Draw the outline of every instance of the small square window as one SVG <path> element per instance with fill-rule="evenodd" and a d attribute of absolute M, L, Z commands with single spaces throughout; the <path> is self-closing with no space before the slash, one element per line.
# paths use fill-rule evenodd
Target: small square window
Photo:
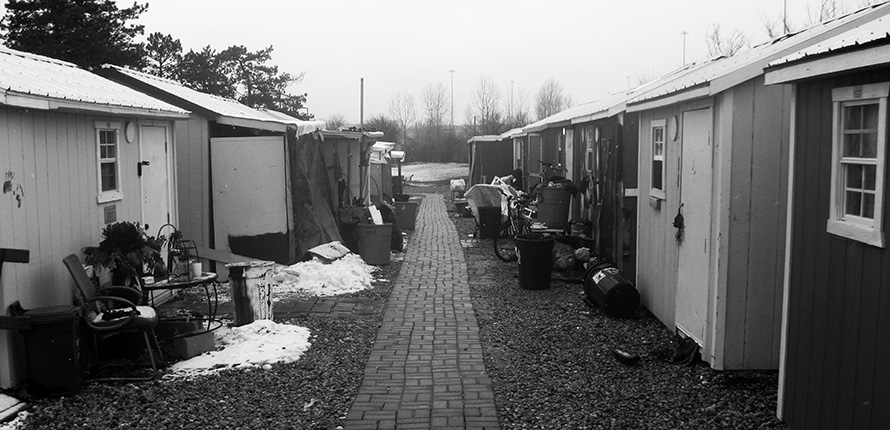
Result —
<path fill-rule="evenodd" d="M 884 247 L 882 224 L 886 153 L 885 148 L 887 116 L 887 98 L 890 91 L 890 82 L 853 87 L 835 88 L 832 92 L 834 118 L 833 122 L 832 183 L 827 231 L 832 234 L 880 247 Z"/>
<path fill-rule="evenodd" d="M 123 199 L 119 179 L 120 175 L 120 161 L 118 157 L 119 153 L 118 147 L 120 131 L 120 127 L 119 123 L 113 122 L 96 121 L 96 128 L 97 154 L 98 177 L 98 191 L 97 202 L 104 203 Z"/>
<path fill-rule="evenodd" d="M 652 154 L 650 168 L 651 177 L 650 190 L 650 195 L 660 199 L 665 199 L 665 150 L 666 120 L 655 120 L 650 123 L 651 135 L 651 146 Z"/>

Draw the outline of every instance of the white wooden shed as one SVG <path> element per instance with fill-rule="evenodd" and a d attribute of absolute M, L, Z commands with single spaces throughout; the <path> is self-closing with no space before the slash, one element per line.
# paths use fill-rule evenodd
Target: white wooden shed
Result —
<path fill-rule="evenodd" d="M 174 150 L 176 145 L 173 119 L 187 118 L 187 111 L 110 81 L 66 62 L 0 47 L 0 173 L 4 177 L 0 197 L 0 247 L 30 250 L 29 263 L 3 264 L 0 280 L 0 309 L 5 314 L 10 304 L 18 300 L 26 309 L 72 304 L 73 282 L 61 260 L 69 254 L 81 254 L 82 247 L 98 245 L 104 225 L 117 221 L 131 221 L 157 225 L 176 219 L 177 198 Z M 0 387 L 9 388 L 21 382 L 25 376 L 21 340 L 17 332 L 0 330 Z"/>
<path fill-rule="evenodd" d="M 639 112 L 639 195 L 637 285 L 644 305 L 667 326 L 692 337 L 702 348 L 703 358 L 718 370 L 777 369 L 779 364 L 787 177 L 790 89 L 764 86 L 763 68 L 771 61 L 874 18 L 865 9 L 743 51 L 729 58 L 715 58 L 628 101 L 627 112 Z M 674 227 L 678 215 L 683 218 L 682 229 Z"/>

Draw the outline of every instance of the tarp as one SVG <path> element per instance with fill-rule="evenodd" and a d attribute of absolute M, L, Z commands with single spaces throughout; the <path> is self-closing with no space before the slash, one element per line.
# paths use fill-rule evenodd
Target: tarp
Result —
<path fill-rule="evenodd" d="M 290 160 L 290 180 L 294 222 L 294 244 L 297 256 L 302 256 L 312 248 L 335 241 L 342 241 L 335 215 L 335 210 L 332 206 L 332 193 L 321 146 L 324 142 L 316 132 L 297 137 L 289 131 L 288 136 L 288 152 Z"/>
<path fill-rule="evenodd" d="M 502 187 L 506 187 L 513 188 L 506 185 L 498 185 L 478 184 L 473 186 L 467 191 L 465 195 L 470 209 L 477 222 L 480 222 L 478 207 L 500 207 L 503 216 L 507 214 L 507 202 Z M 512 192 L 515 194 L 515 190 Z"/>

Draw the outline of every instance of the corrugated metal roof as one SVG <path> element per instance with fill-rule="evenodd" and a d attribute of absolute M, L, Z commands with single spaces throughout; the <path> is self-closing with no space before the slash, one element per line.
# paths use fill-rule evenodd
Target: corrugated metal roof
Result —
<path fill-rule="evenodd" d="M 508 131 L 506 136 L 519 136 L 534 132 L 541 131 L 567 121 L 571 123 L 585 122 L 615 114 L 612 110 L 624 111 L 623 105 L 634 96 L 671 80 L 678 78 L 702 65 L 693 63 L 682 67 L 667 74 L 653 81 L 638 86 L 626 91 L 610 94 L 602 98 L 586 102 L 564 110 L 523 127 Z"/>
<path fill-rule="evenodd" d="M 99 76 L 68 62 L 6 48 L 0 46 L 0 87 L 3 91 L 3 98 L 0 103 L 47 109 L 66 108 L 106 113 L 113 112 L 154 116 L 171 116 L 176 117 L 188 115 L 187 111 Z"/>
<path fill-rule="evenodd" d="M 776 66 L 790 63 L 812 57 L 821 55 L 848 48 L 874 43 L 890 42 L 890 17 L 884 16 L 873 21 L 864 24 L 831 38 L 774 61 L 769 64 L 771 66 Z"/>
<path fill-rule="evenodd" d="M 890 2 L 878 5 L 866 7 L 838 18 L 822 22 L 802 31 L 777 38 L 771 41 L 740 52 L 730 57 L 720 57 L 690 73 L 685 74 L 678 79 L 670 80 L 627 101 L 628 105 L 634 104 L 680 92 L 698 87 L 710 85 L 713 81 L 726 77 L 738 72 L 744 72 L 737 76 L 739 84 L 760 74 L 769 62 L 787 54 L 792 50 L 799 47 L 811 39 L 858 20 L 871 13 L 886 13 L 890 6 Z M 726 88 L 716 88 L 716 93 Z"/>
<path fill-rule="evenodd" d="M 256 109 L 245 105 L 231 99 L 205 93 L 186 87 L 175 81 L 113 65 L 104 65 L 103 68 L 112 69 L 124 75 L 191 103 L 225 118 L 228 118 L 281 125 L 305 126 L 309 123 L 308 128 L 313 128 L 311 124 L 318 125 L 319 121 L 303 121 L 276 111 Z M 319 129 L 324 129 L 323 122 Z"/>

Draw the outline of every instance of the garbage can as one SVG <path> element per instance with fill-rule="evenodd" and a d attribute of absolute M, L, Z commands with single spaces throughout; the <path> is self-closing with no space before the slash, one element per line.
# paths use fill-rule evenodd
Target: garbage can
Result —
<path fill-rule="evenodd" d="M 497 231 L 501 221 L 501 207 L 478 207 L 479 219 L 479 223 L 480 239 L 494 239 L 497 235 Z"/>
<path fill-rule="evenodd" d="M 28 379 L 27 391 L 32 395 L 46 397 L 75 395 L 80 392 L 82 380 L 78 356 L 78 328 L 79 310 L 74 306 L 53 306 L 28 310 L 24 315 L 31 319 L 31 329 L 22 331 L 26 348 Z"/>
<path fill-rule="evenodd" d="M 398 226 L 403 229 L 414 229 L 416 224 L 416 220 L 419 203 L 410 201 L 397 201 L 393 204 L 395 205 L 396 221 Z"/>
<path fill-rule="evenodd" d="M 640 297 L 639 293 L 630 281 L 620 273 L 619 269 L 611 262 L 600 262 L 589 267 L 585 274 L 584 281 L 584 290 L 588 301 L 603 309 L 608 315 L 618 317 L 626 317 L 633 316 L 639 308 L 640 302 Z"/>
<path fill-rule="evenodd" d="M 572 192 L 568 189 L 563 187 L 548 187 L 541 188 L 541 201 L 537 206 L 537 217 L 538 221 L 545 223 L 548 228 L 562 229 L 566 228 L 568 224 L 569 209 Z"/>
<path fill-rule="evenodd" d="M 229 271 L 229 276 L 231 291 L 231 296 L 234 307 L 234 326 L 240 326 L 252 323 L 256 320 L 273 320 L 274 315 L 271 286 L 272 268 L 275 262 L 267 261 L 253 261 L 225 264 Z"/>
<path fill-rule="evenodd" d="M 519 267 L 519 283 L 521 288 L 534 290 L 550 288 L 552 265 L 552 251 L 556 240 L 553 236 L 538 234 L 523 234 L 515 237 Z"/>
<path fill-rule="evenodd" d="M 361 224 L 357 225 L 360 255 L 365 262 L 372 265 L 386 265 L 390 263 L 391 234 L 392 228 L 392 223 L 386 223 L 382 224 Z"/>

